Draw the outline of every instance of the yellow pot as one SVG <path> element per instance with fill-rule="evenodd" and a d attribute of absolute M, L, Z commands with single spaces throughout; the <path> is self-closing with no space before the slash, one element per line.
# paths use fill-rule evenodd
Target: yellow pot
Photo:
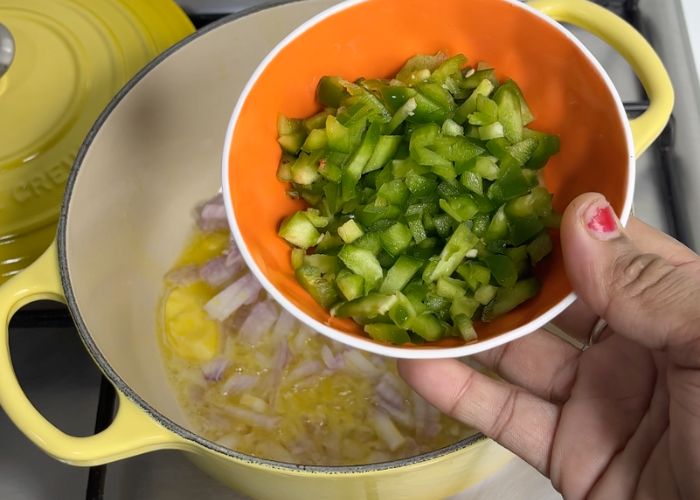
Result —
<path fill-rule="evenodd" d="M 307 0 L 226 20 L 205 31 L 197 33 L 161 57 L 119 94 L 91 131 L 77 159 L 68 182 L 56 243 L 33 265 L 0 287 L 0 318 L 4 323 L 0 353 L 0 404 L 12 420 L 36 445 L 58 460 L 82 466 L 105 463 L 160 449 L 181 449 L 211 475 L 253 498 L 290 499 L 427 499 L 447 497 L 485 478 L 508 462 L 513 455 L 480 434 L 445 449 L 407 460 L 361 467 L 301 467 L 257 459 L 224 449 L 191 431 L 166 378 L 155 332 L 157 306 L 164 274 L 174 262 L 188 235 L 191 207 L 219 188 L 221 153 L 229 114 L 247 79 L 264 55 L 296 26 L 333 2 L 325 0 Z M 6 334 L 10 316 L 22 305 L 41 298 L 67 302 L 86 347 L 104 374 L 115 384 L 119 394 L 119 408 L 112 426 L 94 437 L 71 437 L 44 419 L 23 393 L 12 369 Z M 653 81 L 652 112 L 637 122 L 639 130 L 658 127 L 673 100 L 669 80 L 657 57 L 639 35 L 608 12 L 581 1 L 540 0 L 536 5 L 561 17 L 570 12 L 565 5 L 579 6 L 576 16 L 566 18 L 590 28 L 622 45 L 646 85 Z M 644 148 L 649 135 L 635 134 Z"/>

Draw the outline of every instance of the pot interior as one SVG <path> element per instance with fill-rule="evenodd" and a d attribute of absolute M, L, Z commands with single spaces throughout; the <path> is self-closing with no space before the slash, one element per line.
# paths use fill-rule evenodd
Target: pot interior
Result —
<path fill-rule="evenodd" d="M 174 263 L 193 227 L 192 207 L 216 193 L 221 185 L 221 156 L 227 124 L 237 98 L 254 69 L 275 44 L 296 26 L 334 2 L 326 0 L 312 0 L 250 14 L 245 23 L 234 20 L 195 36 L 126 87 L 95 126 L 82 151 L 69 183 L 59 235 L 63 277 L 72 312 L 91 354 L 123 392 L 133 392 L 155 410 L 185 428 L 187 423 L 167 379 L 156 332 L 158 306 L 163 288 L 163 276 Z"/>

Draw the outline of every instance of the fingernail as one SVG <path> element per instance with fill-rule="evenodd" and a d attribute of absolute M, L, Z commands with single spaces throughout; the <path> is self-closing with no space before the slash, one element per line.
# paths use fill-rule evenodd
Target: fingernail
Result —
<path fill-rule="evenodd" d="M 605 199 L 601 199 L 594 202 L 586 208 L 583 212 L 582 220 L 589 234 L 598 240 L 605 241 L 617 238 L 621 234 L 619 221 L 612 208 Z"/>

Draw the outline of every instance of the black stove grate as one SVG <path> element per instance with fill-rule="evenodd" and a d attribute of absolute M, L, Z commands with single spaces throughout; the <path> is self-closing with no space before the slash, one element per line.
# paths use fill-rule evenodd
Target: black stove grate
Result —
<path fill-rule="evenodd" d="M 662 187 L 664 197 L 670 212 L 667 216 L 671 235 L 683 241 L 683 234 L 678 233 L 677 213 L 672 190 L 672 159 L 674 144 L 674 122 L 672 118 L 666 129 L 648 154 L 656 155 L 658 170 L 657 175 Z M 73 327 L 72 318 L 65 307 L 38 308 L 21 309 L 12 320 L 12 327 L 51 328 L 60 328 Z M 106 378 L 102 376 L 95 426 L 96 433 L 106 429 L 112 421 L 116 404 L 116 394 L 114 388 Z M 639 9 L 639 0 L 596 0 L 596 2 L 624 18 L 648 37 Z M 99 466 L 90 468 L 86 489 L 86 500 L 103 500 L 108 466 Z M 202 15 L 190 14 L 193 23 L 198 29 L 229 15 L 223 13 Z M 648 101 L 624 102 L 627 113 L 633 118 L 648 109 Z M 269 4 L 285 2 L 276 1 Z"/>

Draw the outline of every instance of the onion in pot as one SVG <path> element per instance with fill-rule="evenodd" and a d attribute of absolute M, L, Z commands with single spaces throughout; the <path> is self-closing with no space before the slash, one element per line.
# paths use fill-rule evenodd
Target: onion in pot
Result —
<path fill-rule="evenodd" d="M 252 345 L 258 344 L 262 339 L 265 333 L 271 329 L 277 319 L 278 311 L 276 304 L 270 300 L 266 300 L 255 305 L 241 327 L 239 333 L 239 338 L 244 341 Z"/>
<path fill-rule="evenodd" d="M 236 311 L 241 306 L 255 299 L 261 290 L 261 286 L 252 274 L 247 274 L 242 277 L 233 283 L 205 304 L 204 308 L 211 318 L 219 321 L 223 321 Z"/>
<path fill-rule="evenodd" d="M 244 267 L 243 259 L 235 260 L 230 263 L 227 256 L 221 256 L 211 260 L 202 266 L 199 270 L 199 277 L 211 286 L 217 288 L 232 280 Z"/>
<path fill-rule="evenodd" d="M 391 451 L 395 451 L 403 445 L 405 441 L 405 438 L 386 414 L 381 411 L 377 411 L 371 418 L 373 426 L 377 434 L 387 445 Z"/>
<path fill-rule="evenodd" d="M 189 285 L 198 281 L 200 278 L 197 266 L 193 265 L 187 265 L 185 266 L 174 269 L 166 274 L 165 278 L 167 282 L 176 285 Z"/>
<path fill-rule="evenodd" d="M 205 232 L 211 232 L 228 230 L 229 228 L 225 205 L 224 204 L 223 195 L 220 193 L 198 207 L 196 217 L 198 227 Z"/>
<path fill-rule="evenodd" d="M 205 379 L 212 382 L 217 382 L 221 380 L 230 363 L 228 359 L 221 357 L 216 358 L 202 366 L 202 373 Z"/>
<path fill-rule="evenodd" d="M 222 389 L 222 394 L 227 395 L 238 393 L 242 393 L 251 389 L 256 386 L 260 379 L 258 375 L 252 375 L 236 373 L 228 378 L 224 383 Z"/>

